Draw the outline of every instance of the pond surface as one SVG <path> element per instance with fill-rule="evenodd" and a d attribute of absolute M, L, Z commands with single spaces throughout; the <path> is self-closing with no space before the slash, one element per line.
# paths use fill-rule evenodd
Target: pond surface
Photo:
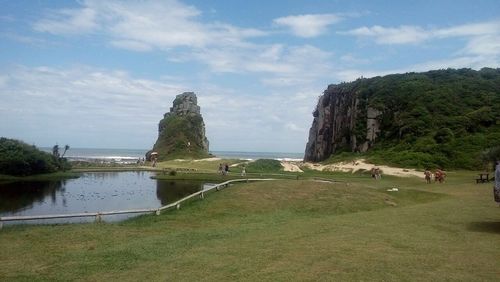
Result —
<path fill-rule="evenodd" d="M 39 215 L 62 214 L 124 210 L 150 208 L 158 208 L 202 189 L 205 183 L 195 181 L 171 181 L 150 179 L 154 173 L 139 171 L 137 172 L 110 172 L 84 173 L 79 179 L 68 179 L 55 181 L 25 182 L 12 182 L 0 184 L 0 216 L 16 216 Z M 84 218 L 70 218 L 5 222 L 3 224 L 62 223 L 91 222 L 95 220 L 94 216 Z M 117 221 L 136 216 L 139 214 L 118 215 L 104 216 L 103 221 Z"/>

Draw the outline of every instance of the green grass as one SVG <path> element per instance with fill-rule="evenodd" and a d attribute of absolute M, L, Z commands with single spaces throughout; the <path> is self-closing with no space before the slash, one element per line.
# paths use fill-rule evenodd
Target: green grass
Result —
<path fill-rule="evenodd" d="M 36 181 L 55 180 L 73 178 L 78 178 L 81 174 L 76 171 L 68 171 L 64 172 L 58 172 L 45 174 L 41 174 L 28 176 L 22 176 L 22 177 L 7 175 L 1 175 L 0 173 L 0 182 L 11 181 Z"/>
<path fill-rule="evenodd" d="M 500 274 L 500 208 L 492 202 L 491 185 L 473 185 L 474 172 L 449 172 L 447 183 L 426 185 L 421 179 L 385 177 L 378 182 L 364 175 L 335 174 L 335 178 L 343 182 L 327 183 L 299 180 L 284 180 L 261 183 L 237 184 L 221 191 L 208 194 L 204 200 L 196 199 L 182 206 L 180 210 L 166 212 L 159 216 L 146 216 L 116 224 L 86 224 L 43 226 L 6 226 L 0 233 L 0 280 L 42 280 L 57 281 L 76 280 L 93 281 L 97 280 L 132 281 L 167 280 L 171 281 L 222 280 L 271 281 L 300 280 L 439 281 L 447 280 L 470 281 L 497 281 Z M 386 192 L 391 187 L 399 187 L 399 192 Z"/>

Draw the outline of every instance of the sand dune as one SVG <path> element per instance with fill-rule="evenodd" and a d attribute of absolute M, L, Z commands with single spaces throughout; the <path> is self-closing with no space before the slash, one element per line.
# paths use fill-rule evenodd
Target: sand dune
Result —
<path fill-rule="evenodd" d="M 302 166 L 311 169 L 321 171 L 332 171 L 351 172 L 353 173 L 360 170 L 365 170 L 369 171 L 374 167 L 378 167 L 383 173 L 381 174 L 398 176 L 403 177 L 407 177 L 414 176 L 422 178 L 424 177 L 423 172 L 418 171 L 414 169 L 408 169 L 393 167 L 382 165 L 377 165 L 366 163 L 365 159 L 357 159 L 359 160 L 348 162 L 342 162 L 331 164 L 325 165 L 316 163 L 302 162 L 293 162 L 285 161 L 281 162 L 283 166 L 285 171 L 296 171 L 303 172 L 300 168 Z"/>

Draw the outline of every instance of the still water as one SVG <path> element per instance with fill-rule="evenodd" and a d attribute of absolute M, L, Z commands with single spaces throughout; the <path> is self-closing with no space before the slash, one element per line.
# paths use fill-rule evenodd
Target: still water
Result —
<path fill-rule="evenodd" d="M 149 208 L 158 208 L 202 189 L 205 184 L 202 182 L 157 180 L 149 178 L 154 174 L 152 172 L 109 172 L 85 173 L 79 178 L 54 181 L 28 182 L 13 182 L 0 184 L 0 216 L 16 216 L 62 214 L 90 212 L 97 212 Z M 93 217 L 79 218 L 18 221 L 9 224 L 23 223 L 27 224 L 36 223 L 65 223 L 88 222 L 95 221 Z M 103 221 L 118 221 L 139 215 L 137 214 L 121 215 L 104 216 Z"/>

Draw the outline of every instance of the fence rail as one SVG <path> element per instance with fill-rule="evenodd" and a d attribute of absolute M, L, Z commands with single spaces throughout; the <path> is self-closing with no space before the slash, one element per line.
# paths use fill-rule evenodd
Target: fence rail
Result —
<path fill-rule="evenodd" d="M 83 213 L 63 214 L 45 215 L 23 216 L 10 216 L 0 217 L 0 229 L 2 228 L 3 222 L 25 220 L 34 220 L 47 219 L 64 218 L 87 217 L 95 217 L 96 222 L 100 222 L 102 220 L 102 216 L 111 215 L 125 214 L 140 213 L 148 213 L 153 212 L 157 215 L 161 215 L 161 211 L 174 207 L 179 210 L 181 203 L 182 203 L 194 197 L 198 196 L 203 199 L 204 198 L 204 194 L 212 190 L 219 190 L 226 187 L 230 184 L 236 182 L 263 181 L 271 181 L 276 179 L 269 178 L 267 179 L 239 179 L 229 180 L 204 189 L 191 194 L 181 199 L 174 202 L 158 208 L 140 209 L 113 211 Z"/>

